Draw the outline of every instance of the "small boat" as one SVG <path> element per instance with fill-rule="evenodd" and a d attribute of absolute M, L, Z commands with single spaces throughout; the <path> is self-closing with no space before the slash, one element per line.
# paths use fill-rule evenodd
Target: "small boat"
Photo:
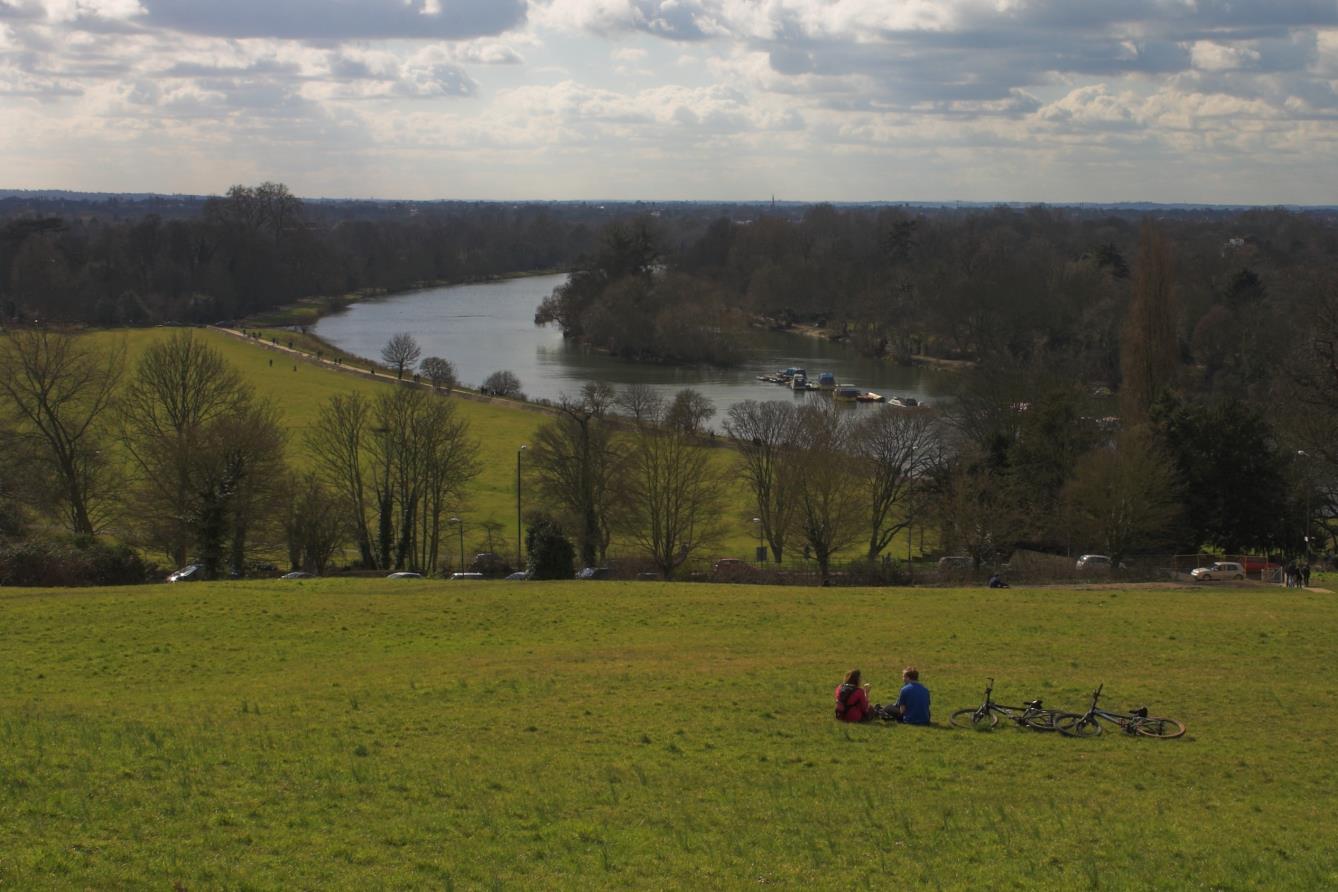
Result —
<path fill-rule="evenodd" d="M 796 373 L 791 377 L 789 385 L 793 391 L 806 391 L 812 388 L 807 381 L 806 374 L 801 370 L 796 370 Z"/>
<path fill-rule="evenodd" d="M 776 375 L 761 375 L 757 376 L 757 380 L 766 383 L 783 383 L 782 379 Z"/>
<path fill-rule="evenodd" d="M 856 396 L 856 400 L 859 402 L 884 402 L 885 398 L 876 392 L 868 391 Z"/>
<path fill-rule="evenodd" d="M 855 402 L 864 392 L 860 388 L 848 385 L 842 385 L 834 388 L 833 393 L 833 398 L 838 401 Z"/>
<path fill-rule="evenodd" d="M 817 384 L 817 389 L 829 391 L 834 390 L 836 386 L 836 379 L 834 374 L 830 372 L 821 372 L 818 377 Z"/>
<path fill-rule="evenodd" d="M 889 404 L 897 407 L 906 408 L 916 408 L 921 406 L 918 400 L 912 397 L 894 397 L 889 400 Z"/>

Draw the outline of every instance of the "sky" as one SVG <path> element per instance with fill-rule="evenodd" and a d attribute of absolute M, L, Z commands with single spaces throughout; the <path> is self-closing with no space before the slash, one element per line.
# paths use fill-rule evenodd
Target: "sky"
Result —
<path fill-rule="evenodd" d="M 1099 202 L 1136 201 L 1338 205 L 1338 0 L 456 0 L 0 0 L 0 187 L 216 194 L 235 184 L 278 180 L 302 196 L 420 199 L 564 199 Z"/>

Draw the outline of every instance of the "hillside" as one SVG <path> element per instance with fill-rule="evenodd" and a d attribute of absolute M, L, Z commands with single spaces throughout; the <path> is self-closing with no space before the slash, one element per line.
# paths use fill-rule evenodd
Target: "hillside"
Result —
<path fill-rule="evenodd" d="M 1338 772 L 1324 742 L 1338 729 L 1332 702 L 1338 607 L 1331 594 L 1269 590 L 828 590 L 644 583 L 497 583 L 324 580 L 169 585 L 115 590 L 0 590 L 0 826 L 0 887 L 11 888 L 669 888 L 1036 887 L 1318 889 L 1338 884 L 1334 793 Z M 987 734 L 946 727 L 949 711 L 977 704 L 987 675 L 1004 703 L 1040 696 L 1049 705 L 1077 708 L 1100 682 L 1113 709 L 1145 703 L 1188 724 L 1185 738 L 1164 742 L 1113 734 L 1081 741 L 1006 727 Z M 933 694 L 934 728 L 835 724 L 831 688 L 855 665 L 887 700 L 905 664 L 917 664 Z"/>

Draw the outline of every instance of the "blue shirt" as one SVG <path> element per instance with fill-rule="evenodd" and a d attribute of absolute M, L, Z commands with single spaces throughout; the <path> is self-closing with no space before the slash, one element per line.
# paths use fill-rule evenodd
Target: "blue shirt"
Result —
<path fill-rule="evenodd" d="M 896 706 L 905 706 L 905 712 L 901 721 L 908 724 L 926 725 L 930 723 L 930 693 L 926 687 L 917 682 L 908 682 L 900 691 Z"/>

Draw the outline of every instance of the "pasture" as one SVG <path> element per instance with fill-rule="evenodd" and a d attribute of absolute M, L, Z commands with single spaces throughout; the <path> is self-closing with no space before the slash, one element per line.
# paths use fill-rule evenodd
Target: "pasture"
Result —
<path fill-rule="evenodd" d="M 502 583 L 317 580 L 186 584 L 117 589 L 0 590 L 0 888 L 759 888 L 1330 888 L 1338 884 L 1338 771 L 1328 746 L 1338 729 L 1338 602 L 1332 594 L 1257 587 L 1034 589 L 822 589 L 646 583 Z M 1183 740 L 1069 739 L 1010 728 L 984 733 L 947 728 L 949 711 L 978 703 L 986 675 L 995 677 L 997 699 L 1079 708 L 1099 681 L 1116 709 L 1144 703 L 1189 725 Z M 845 726 L 832 720 L 832 690 L 844 670 L 858 665 L 886 701 L 906 663 L 917 664 L 934 697 L 935 727 Z"/>

